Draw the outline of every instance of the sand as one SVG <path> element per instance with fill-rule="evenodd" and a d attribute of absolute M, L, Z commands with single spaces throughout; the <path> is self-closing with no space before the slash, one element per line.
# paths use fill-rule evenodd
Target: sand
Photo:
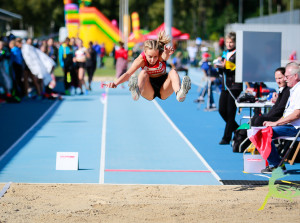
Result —
<path fill-rule="evenodd" d="M 236 186 L 185 186 L 163 185 L 156 186 L 148 185 L 106 185 L 84 184 L 22 184 L 12 183 L 10 188 L 0 200 L 0 222 L 88 222 L 181 222 L 254 222 L 258 223 L 271 222 L 300 222 L 300 195 L 291 201 L 277 198 L 270 198 L 263 211 L 258 210 L 262 204 L 268 192 L 268 187 Z M 0 191 L 1 191 L 5 184 L 0 184 Z"/>

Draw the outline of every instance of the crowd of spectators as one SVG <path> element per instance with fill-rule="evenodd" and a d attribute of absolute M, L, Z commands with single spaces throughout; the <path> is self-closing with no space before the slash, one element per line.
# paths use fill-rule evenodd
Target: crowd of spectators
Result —
<path fill-rule="evenodd" d="M 82 39 L 68 38 L 62 44 L 56 41 L 52 38 L 40 40 L 30 38 L 24 39 L 19 38 L 12 35 L 0 37 L 0 102 L 12 102 L 17 103 L 27 99 L 36 99 L 40 100 L 45 98 L 52 99 L 61 98 L 61 94 L 71 95 L 72 94 L 87 94 L 91 90 L 91 85 L 94 73 L 97 67 L 104 67 L 105 45 L 101 44 L 90 42 L 88 48 L 83 47 Z M 39 58 L 35 61 L 32 61 L 34 57 L 29 54 L 38 49 L 52 59 L 54 65 L 48 72 L 51 76 L 52 80 L 45 81 L 43 75 L 32 71 L 32 67 L 37 66 L 42 66 L 43 60 Z M 64 89 L 58 92 L 54 91 L 56 83 L 56 79 L 54 75 L 54 71 L 55 67 L 60 65 L 64 73 Z M 88 85 L 84 80 L 85 71 L 87 71 L 88 77 Z M 30 46 L 27 51 L 21 46 Z"/>

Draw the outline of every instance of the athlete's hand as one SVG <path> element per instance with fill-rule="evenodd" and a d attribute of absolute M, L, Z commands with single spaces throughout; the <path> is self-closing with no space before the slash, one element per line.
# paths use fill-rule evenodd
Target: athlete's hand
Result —
<path fill-rule="evenodd" d="M 106 84 L 106 87 L 111 88 L 115 88 L 118 86 L 113 82 L 109 82 L 111 83 Z"/>
<path fill-rule="evenodd" d="M 164 48 L 164 52 L 168 55 L 170 56 L 171 55 L 174 53 L 174 48 L 171 46 L 166 46 L 165 44 Z"/>

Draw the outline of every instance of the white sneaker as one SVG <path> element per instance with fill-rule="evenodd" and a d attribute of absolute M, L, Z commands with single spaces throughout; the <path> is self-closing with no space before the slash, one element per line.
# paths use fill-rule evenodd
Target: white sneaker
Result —
<path fill-rule="evenodd" d="M 186 96 L 186 95 L 191 88 L 191 81 L 189 77 L 190 76 L 184 76 L 183 80 L 182 81 L 180 90 L 176 93 L 176 98 L 179 102 L 183 102 L 185 100 Z"/>
<path fill-rule="evenodd" d="M 139 99 L 140 95 L 140 93 L 138 85 L 138 77 L 136 75 L 132 75 L 129 80 L 128 87 L 129 85 L 129 89 L 131 92 L 133 100 L 137 101 Z"/>

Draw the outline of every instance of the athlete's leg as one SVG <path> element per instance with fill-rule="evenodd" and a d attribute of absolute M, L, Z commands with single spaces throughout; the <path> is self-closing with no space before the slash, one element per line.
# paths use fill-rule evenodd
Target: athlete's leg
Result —
<path fill-rule="evenodd" d="M 81 67 L 78 69 L 78 70 L 79 87 L 80 87 L 82 94 L 83 92 L 82 86 L 84 86 L 86 90 L 87 88 L 86 84 L 84 80 L 85 68 Z"/>
<path fill-rule="evenodd" d="M 143 97 L 148 100 L 153 100 L 154 96 L 154 91 L 150 82 L 150 80 L 149 76 L 146 71 L 143 70 L 139 75 L 138 78 L 138 84 L 140 92 Z"/>
<path fill-rule="evenodd" d="M 171 69 L 171 70 L 168 75 L 168 76 L 160 90 L 161 99 L 165 99 L 167 98 L 174 92 L 176 93 L 180 88 L 180 79 L 178 74 L 175 69 Z"/>

